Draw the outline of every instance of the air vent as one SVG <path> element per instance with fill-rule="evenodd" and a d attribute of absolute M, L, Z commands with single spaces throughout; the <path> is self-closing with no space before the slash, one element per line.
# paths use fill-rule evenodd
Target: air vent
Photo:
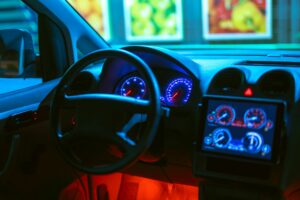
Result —
<path fill-rule="evenodd" d="M 240 70 L 236 68 L 228 68 L 226 69 L 225 69 L 216 74 L 212 81 L 211 85 L 209 89 L 209 92 L 215 93 L 216 92 L 222 92 L 233 93 L 239 91 L 244 84 L 245 80 L 245 74 Z"/>
<path fill-rule="evenodd" d="M 281 70 L 275 70 L 267 73 L 261 78 L 258 85 L 261 92 L 265 95 L 269 97 L 280 97 L 286 99 L 292 98 L 294 93 L 294 80 L 292 76 L 289 72 Z"/>

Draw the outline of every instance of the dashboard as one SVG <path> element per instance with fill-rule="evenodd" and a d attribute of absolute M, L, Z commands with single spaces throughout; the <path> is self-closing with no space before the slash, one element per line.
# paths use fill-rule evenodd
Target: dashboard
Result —
<path fill-rule="evenodd" d="M 279 181 L 274 179 L 274 174 L 279 174 L 283 167 L 283 154 L 287 139 L 285 128 L 293 105 L 299 100 L 300 72 L 300 59 L 292 55 L 284 57 L 273 57 L 270 52 L 256 51 L 253 55 L 248 52 L 239 51 L 240 55 L 236 52 L 215 52 L 191 50 L 182 50 L 172 51 L 155 47 L 139 46 L 123 47 L 140 57 L 152 70 L 158 81 L 160 92 L 160 100 L 163 107 L 167 108 L 171 111 L 166 120 L 162 120 L 156 139 L 145 156 L 150 155 L 151 159 L 142 159 L 142 161 L 151 163 L 163 159 L 169 164 L 184 167 L 188 175 L 193 168 L 193 176 L 199 177 L 223 179 L 271 185 Z M 149 99 L 147 84 L 142 73 L 129 63 L 119 59 L 109 59 L 102 63 L 100 72 L 92 68 L 84 71 L 75 79 L 77 90 L 115 94 L 140 99 Z M 172 178 L 172 168 L 168 169 L 167 174 Z"/>
<path fill-rule="evenodd" d="M 251 54 L 251 51 L 240 51 L 238 55 L 236 51 L 222 51 L 222 53 L 217 51 L 183 50 L 172 51 L 157 47 L 137 46 L 130 46 L 122 48 L 137 55 L 149 65 L 158 80 L 161 95 L 160 99 L 163 106 L 170 107 L 174 109 L 181 107 L 196 107 L 202 103 L 202 99 L 204 95 L 217 95 L 237 97 L 243 97 L 253 99 L 257 98 L 282 100 L 286 102 L 287 109 L 290 109 L 299 98 L 300 75 L 299 60 L 294 54 L 289 55 L 285 52 L 276 51 L 276 55 L 281 53 L 287 57 L 274 56 L 268 51 L 255 51 L 255 54 Z M 82 72 L 74 81 L 74 90 L 84 91 L 89 90 L 94 90 L 106 93 L 111 93 L 141 99 L 148 99 L 147 84 L 142 75 L 131 64 L 121 60 L 115 59 L 106 61 L 99 71 L 92 69 Z"/>
<path fill-rule="evenodd" d="M 155 47 L 137 46 L 130 46 L 123 49 L 133 52 L 144 60 L 150 67 L 158 80 L 161 94 L 161 102 L 163 106 L 176 108 L 199 104 L 203 95 L 209 94 L 229 96 L 255 98 L 278 99 L 286 101 L 289 109 L 299 98 L 299 87 L 300 75 L 299 62 L 294 58 L 288 57 L 284 59 L 278 58 L 267 57 L 267 53 L 257 56 L 258 53 L 252 56 L 235 55 L 227 56 L 213 52 L 209 55 L 207 52 L 189 51 L 171 51 Z M 143 99 L 147 99 L 148 95 L 147 88 L 147 84 L 144 80 L 143 76 L 131 64 L 121 60 L 115 59 L 105 62 L 100 71 L 91 70 L 82 72 L 75 81 L 74 87 L 83 87 L 79 90 L 88 90 L 98 84 L 97 91 L 111 93 Z"/>

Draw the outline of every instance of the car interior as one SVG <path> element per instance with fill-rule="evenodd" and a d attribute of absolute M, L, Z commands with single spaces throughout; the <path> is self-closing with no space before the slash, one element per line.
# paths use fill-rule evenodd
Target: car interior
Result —
<path fill-rule="evenodd" d="M 300 199 L 300 123 L 300 16 L 298 12 L 300 4 L 299 0 L 210 0 L 194 1 L 172 0 L 85 0 L 1 0 L 0 8 L 0 200 L 32 199 L 85 200 L 155 200 L 160 199 L 199 200 L 296 200 Z"/>

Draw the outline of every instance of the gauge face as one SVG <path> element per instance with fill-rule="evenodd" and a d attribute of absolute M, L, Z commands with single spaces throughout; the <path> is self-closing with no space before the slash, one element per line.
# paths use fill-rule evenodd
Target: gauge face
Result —
<path fill-rule="evenodd" d="M 192 81 L 186 78 L 177 78 L 170 82 L 166 90 L 166 97 L 165 99 L 168 104 L 173 105 L 182 105 L 187 103 L 191 94 L 192 88 Z"/>
<path fill-rule="evenodd" d="M 244 138 L 243 139 L 243 144 L 247 152 L 252 153 L 258 153 L 260 151 L 263 144 L 263 139 L 260 134 L 259 134 L 255 132 L 248 132 Z"/>
<path fill-rule="evenodd" d="M 213 123 L 215 120 L 215 116 L 213 114 L 209 114 L 207 117 L 207 121 L 211 123 Z"/>
<path fill-rule="evenodd" d="M 235 119 L 235 111 L 231 106 L 225 105 L 221 105 L 217 107 L 216 112 L 216 119 L 217 123 L 221 124 L 222 125 L 228 126 L 228 125 L 232 124 L 232 123 Z"/>
<path fill-rule="evenodd" d="M 220 129 L 216 129 L 213 133 L 213 141 L 214 145 L 218 148 L 222 148 L 222 149 L 227 147 L 229 144 L 231 140 L 232 139 L 231 134 L 228 129 L 218 128 Z"/>
<path fill-rule="evenodd" d="M 271 149 L 270 145 L 266 144 L 264 144 L 261 149 L 262 154 L 265 155 L 271 153 Z"/>
<path fill-rule="evenodd" d="M 265 111 L 259 108 L 249 108 L 251 109 L 247 110 L 244 116 L 244 122 L 248 128 L 260 129 L 261 128 L 266 124 L 267 118 Z"/>
<path fill-rule="evenodd" d="M 137 99 L 143 99 L 146 95 L 146 85 L 144 81 L 144 80 L 139 77 L 135 76 L 125 79 L 121 86 L 120 90 L 120 94 L 123 96 L 127 96 L 136 98 Z"/>

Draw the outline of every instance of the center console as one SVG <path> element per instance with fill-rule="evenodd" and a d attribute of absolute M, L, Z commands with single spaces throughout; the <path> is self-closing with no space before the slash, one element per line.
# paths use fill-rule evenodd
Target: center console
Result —
<path fill-rule="evenodd" d="M 249 185 L 274 188 L 272 187 L 279 184 L 282 165 L 282 157 L 285 138 L 284 131 L 284 123 L 285 103 L 280 101 L 252 98 L 244 98 L 217 96 L 205 96 L 203 100 L 199 122 L 200 126 L 196 144 L 195 145 L 193 169 L 195 175 L 205 179 L 201 186 L 215 185 L 214 188 L 217 187 L 224 189 L 222 182 L 226 182 L 226 186 L 230 183 L 237 185 L 247 194 L 246 189 Z M 248 196 L 254 191 L 250 191 Z"/>

